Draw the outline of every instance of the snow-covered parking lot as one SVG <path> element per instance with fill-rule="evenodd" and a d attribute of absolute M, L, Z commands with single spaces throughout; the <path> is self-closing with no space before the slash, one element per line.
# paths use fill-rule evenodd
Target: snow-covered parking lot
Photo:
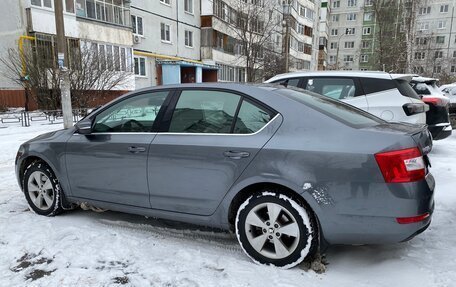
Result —
<path fill-rule="evenodd" d="M 432 223 L 429 229 L 409 242 L 385 246 L 342 246 L 332 247 L 327 251 L 326 258 L 329 263 L 326 273 L 322 274 L 304 270 L 302 266 L 288 270 L 256 265 L 242 252 L 234 236 L 227 233 L 208 230 L 198 231 L 195 227 L 114 212 L 99 213 L 79 210 L 51 218 L 36 215 L 29 211 L 26 201 L 17 184 L 14 172 L 14 160 L 17 149 L 21 143 L 39 134 L 60 128 L 60 125 L 35 125 L 31 127 L 9 126 L 3 128 L 0 124 L 0 286 L 223 286 L 389 286 L 456 286 L 456 133 L 444 140 L 434 142 L 434 147 L 430 157 L 437 186 L 435 194 L 436 207 Z"/>

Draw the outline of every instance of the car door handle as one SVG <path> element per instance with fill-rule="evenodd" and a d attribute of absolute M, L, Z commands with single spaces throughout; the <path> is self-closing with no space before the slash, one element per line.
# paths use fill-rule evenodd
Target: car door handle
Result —
<path fill-rule="evenodd" d="M 130 146 L 128 149 L 129 152 L 134 153 L 144 152 L 147 150 L 145 149 L 147 148 L 143 147 Z"/>
<path fill-rule="evenodd" d="M 228 157 L 234 159 L 238 159 L 245 158 L 250 156 L 250 154 L 249 152 L 241 151 L 225 151 L 224 154 L 225 157 Z"/>

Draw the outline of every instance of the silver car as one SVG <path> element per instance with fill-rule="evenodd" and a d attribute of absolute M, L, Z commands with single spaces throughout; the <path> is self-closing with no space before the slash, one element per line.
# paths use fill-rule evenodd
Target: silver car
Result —
<path fill-rule="evenodd" d="M 287 268 L 311 258 L 324 244 L 382 244 L 408 240 L 429 226 L 434 206 L 433 195 L 434 183 L 427 155 L 433 145 L 426 127 L 406 124 L 391 124 L 347 104 L 302 90 L 268 85 L 215 84 L 168 85 L 131 92 L 93 112 L 72 128 L 44 134 L 23 144 L 19 149 L 16 159 L 17 179 L 32 210 L 41 215 L 52 216 L 80 205 L 163 218 L 235 231 L 244 252 L 256 262 Z"/>

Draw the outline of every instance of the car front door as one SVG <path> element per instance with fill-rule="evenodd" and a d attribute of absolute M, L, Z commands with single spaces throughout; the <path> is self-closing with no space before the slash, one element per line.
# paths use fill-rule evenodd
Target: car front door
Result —
<path fill-rule="evenodd" d="M 175 96 L 163 120 L 164 132 L 159 132 L 153 141 L 149 151 L 148 172 L 150 196 L 150 203 L 153 208 L 176 212 L 203 215 L 209 215 L 213 213 L 232 185 L 259 151 L 272 136 L 279 126 L 281 121 L 281 116 L 267 107 L 233 91 L 215 90 L 185 89 L 180 94 Z"/>
<path fill-rule="evenodd" d="M 108 107 L 97 114 L 93 120 L 92 131 L 88 136 L 76 133 L 67 141 L 66 154 L 66 160 L 67 172 L 72 194 L 75 197 L 142 207 L 150 208 L 147 178 L 147 157 L 150 145 L 156 134 L 152 131 L 156 119 L 170 92 L 171 91 L 158 91 L 156 92 L 147 92 L 129 97 Z"/>
<path fill-rule="evenodd" d="M 306 79 L 300 83 L 302 88 L 334 99 L 340 100 L 358 108 L 368 111 L 369 107 L 366 97 L 359 82 L 359 78 L 345 77 L 331 77 L 306 77 Z"/>

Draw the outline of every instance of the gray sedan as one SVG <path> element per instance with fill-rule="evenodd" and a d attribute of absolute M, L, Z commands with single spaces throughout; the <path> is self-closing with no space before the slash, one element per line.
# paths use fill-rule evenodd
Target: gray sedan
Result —
<path fill-rule="evenodd" d="M 434 206 L 433 193 L 435 182 L 429 170 L 428 152 L 432 149 L 432 142 L 426 127 L 407 124 L 391 124 L 346 104 L 302 90 L 266 85 L 219 84 L 214 83 L 155 87 L 132 92 L 93 112 L 72 128 L 44 134 L 23 144 L 19 149 L 16 159 L 16 172 L 19 184 L 32 210 L 41 215 L 52 216 L 80 205 L 150 216 L 231 230 L 235 233 L 245 253 L 256 262 L 287 268 L 313 257 L 321 246 L 331 244 L 382 244 L 409 240 L 429 226 Z"/>

